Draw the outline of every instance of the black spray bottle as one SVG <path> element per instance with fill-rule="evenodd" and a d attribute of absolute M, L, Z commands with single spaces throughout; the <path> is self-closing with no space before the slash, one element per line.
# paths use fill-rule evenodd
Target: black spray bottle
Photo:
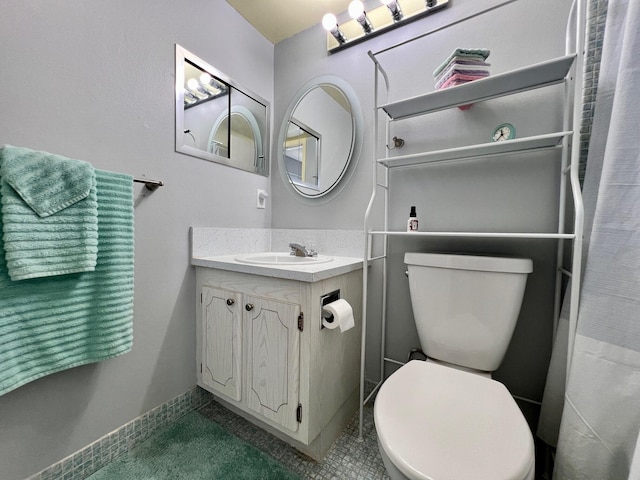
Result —
<path fill-rule="evenodd" d="M 416 208 L 415 206 L 411 206 L 410 214 L 409 218 L 407 222 L 407 231 L 410 232 L 417 232 L 418 230 L 418 221 L 417 217 Z"/>

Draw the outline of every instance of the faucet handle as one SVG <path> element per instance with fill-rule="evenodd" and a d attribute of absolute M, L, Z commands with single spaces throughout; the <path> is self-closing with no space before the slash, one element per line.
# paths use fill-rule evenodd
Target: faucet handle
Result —
<path fill-rule="evenodd" d="M 310 241 L 309 246 L 307 249 L 307 256 L 316 257 L 318 254 L 316 248 L 316 244 Z"/>

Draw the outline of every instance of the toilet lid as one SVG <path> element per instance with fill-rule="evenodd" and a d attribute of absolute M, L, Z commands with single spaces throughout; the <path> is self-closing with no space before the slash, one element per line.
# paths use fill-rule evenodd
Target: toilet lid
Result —
<path fill-rule="evenodd" d="M 431 480 L 458 479 L 491 480 L 523 480 L 533 467 L 534 451 L 532 434 L 523 415 L 504 385 L 494 380 L 440 365 L 421 361 L 410 361 L 387 379 L 376 396 L 374 408 L 375 424 L 380 444 L 391 461 L 409 478 Z"/>

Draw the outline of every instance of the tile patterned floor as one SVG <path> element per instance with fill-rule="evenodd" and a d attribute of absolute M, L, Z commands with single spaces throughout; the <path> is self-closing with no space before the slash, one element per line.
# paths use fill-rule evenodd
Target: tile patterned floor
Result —
<path fill-rule="evenodd" d="M 358 413 L 353 418 L 331 448 L 322 462 L 316 462 L 298 452 L 292 447 L 259 428 L 214 401 L 199 409 L 201 413 L 216 422 L 235 435 L 262 450 L 305 479 L 322 480 L 389 480 L 382 462 L 378 449 L 373 416 L 373 406 L 367 405 L 364 412 L 363 441 L 358 442 Z"/>

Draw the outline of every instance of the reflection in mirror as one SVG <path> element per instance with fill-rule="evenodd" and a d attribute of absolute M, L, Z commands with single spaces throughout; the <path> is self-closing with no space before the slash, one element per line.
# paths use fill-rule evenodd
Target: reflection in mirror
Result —
<path fill-rule="evenodd" d="M 295 97 L 285 117 L 281 131 L 278 149 L 280 171 L 286 173 L 286 182 L 296 193 L 308 198 L 322 197 L 336 188 L 347 173 L 353 171 L 362 138 L 362 115 L 355 94 L 348 84 L 338 77 L 330 75 L 324 75 L 304 86 Z"/>
<path fill-rule="evenodd" d="M 266 156 L 268 149 L 268 130 L 269 104 L 259 96 L 239 87 L 236 83 L 208 64 L 176 44 L 176 151 L 262 175 L 267 176 L 269 168 Z"/>
<path fill-rule="evenodd" d="M 284 155 L 286 170 L 292 183 L 300 187 L 305 187 L 317 191 L 319 190 L 319 170 L 321 138 L 319 133 L 315 132 L 309 127 L 302 126 L 302 122 L 292 118 L 289 122 L 284 148 Z"/>
<path fill-rule="evenodd" d="M 255 116 L 249 109 L 241 105 L 232 105 L 230 117 L 227 112 L 222 112 L 215 121 L 208 136 L 207 151 L 216 155 L 231 159 L 235 167 L 250 171 L 257 169 L 261 171 L 266 169 L 261 130 Z M 229 131 L 229 125 L 231 129 L 231 135 Z"/>

